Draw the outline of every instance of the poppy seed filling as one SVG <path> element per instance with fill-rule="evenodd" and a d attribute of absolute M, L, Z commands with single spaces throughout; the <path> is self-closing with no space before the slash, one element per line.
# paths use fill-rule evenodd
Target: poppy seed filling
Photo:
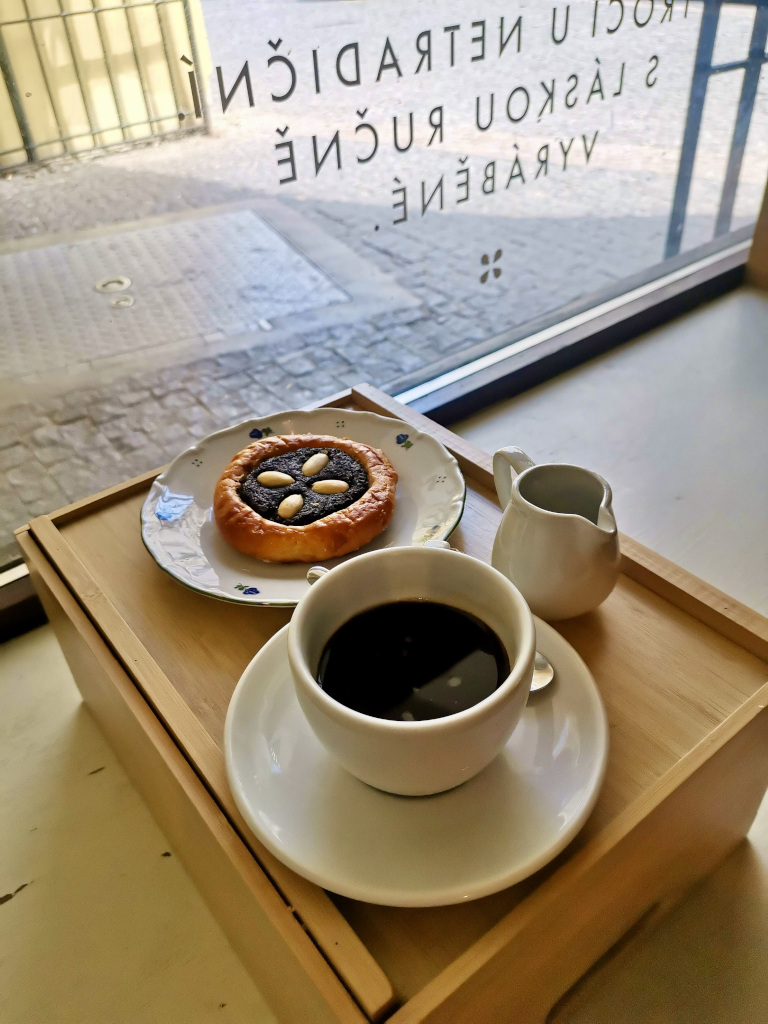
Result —
<path fill-rule="evenodd" d="M 242 501 L 267 520 L 291 526 L 307 525 L 345 508 L 362 497 L 369 487 L 367 471 L 355 458 L 340 449 L 330 448 L 306 447 L 264 460 L 252 469 L 239 485 L 239 495 Z M 279 505 L 290 495 L 302 495 L 303 503 L 301 509 L 287 520 L 278 514 Z M 323 480 L 344 481 L 349 489 L 341 493 L 324 494 L 313 491 L 313 484 Z M 328 462 L 318 473 L 308 476 L 303 475 L 302 468 L 310 457 L 320 453 L 328 454 Z M 282 473 L 291 477 L 294 482 L 280 486 L 266 486 L 258 481 L 258 477 L 268 471 Z"/>

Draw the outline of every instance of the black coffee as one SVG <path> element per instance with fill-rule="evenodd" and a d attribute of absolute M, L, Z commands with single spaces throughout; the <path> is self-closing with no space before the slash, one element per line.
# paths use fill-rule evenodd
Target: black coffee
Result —
<path fill-rule="evenodd" d="M 327 643 L 320 660 L 317 679 L 321 687 L 338 702 L 356 711 L 379 718 L 410 721 L 439 718 L 468 709 L 492 694 L 509 675 L 510 667 L 506 650 L 496 634 L 475 616 L 447 605 L 428 601 L 403 601 L 382 605 L 358 614 L 340 628 Z"/>

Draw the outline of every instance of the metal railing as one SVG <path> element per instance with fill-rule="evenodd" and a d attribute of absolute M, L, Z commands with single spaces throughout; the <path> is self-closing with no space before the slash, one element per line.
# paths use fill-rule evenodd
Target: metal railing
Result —
<path fill-rule="evenodd" d="M 734 204 L 747 138 L 763 64 L 768 60 L 765 50 L 768 37 L 768 0 L 726 0 L 724 2 L 756 7 L 748 55 L 745 59 L 715 65 L 712 61 L 723 0 L 704 0 L 698 44 L 677 178 L 665 249 L 665 258 L 671 258 L 680 251 L 709 78 L 714 75 L 742 69 L 744 74 L 720 202 L 715 224 L 715 237 L 722 236 L 730 232 Z"/>
<path fill-rule="evenodd" d="M 57 0 L 58 12 L 37 15 L 30 13 L 28 0 L 20 0 L 24 16 L 0 22 L 0 90 L 4 81 L 22 145 L 0 148 L 0 169 L 4 170 L 77 152 L 105 149 L 184 132 L 206 130 L 209 120 L 201 68 L 188 0 L 126 0 L 114 6 L 97 6 L 97 0 L 90 0 L 90 6 L 79 10 L 66 10 L 63 0 Z M 63 26 L 62 41 L 66 42 L 65 64 L 77 85 L 87 128 L 67 131 L 68 111 L 62 109 L 60 91 L 53 79 L 53 71 L 61 72 L 61 63 L 54 69 L 38 34 L 40 23 Z M 15 51 L 8 44 L 8 29 L 29 28 L 24 44 L 31 44 L 35 63 L 47 95 L 45 122 L 57 129 L 49 135 L 35 130 L 29 104 L 30 93 L 22 94 L 18 84 L 21 73 L 29 73 L 25 55 Z M 101 65 L 100 88 L 107 84 L 116 118 L 105 124 L 99 117 L 96 100 L 97 79 L 84 71 L 85 58 L 73 28 L 83 26 L 81 19 L 90 19 L 100 51 L 96 63 Z M 138 36 L 135 20 L 138 11 L 154 11 L 154 23 L 162 52 L 164 89 L 153 89 L 147 77 L 149 62 Z M 122 50 L 119 71 L 115 70 L 114 36 L 123 36 L 131 55 L 127 68 Z M 183 11 L 183 31 L 169 29 L 166 12 L 174 6 Z M 135 93 L 131 113 L 124 99 L 127 92 Z M 49 146 L 59 150 L 46 156 L 40 154 Z M 4 163 L 2 158 L 20 156 L 18 162 Z M 141 128 L 149 129 L 141 136 L 132 130 Z M 72 146 L 87 139 L 91 144 Z M 171 47 L 183 51 L 172 55 Z M 40 97 L 34 97 L 39 112 Z M 93 57 L 86 62 L 93 67 Z"/>

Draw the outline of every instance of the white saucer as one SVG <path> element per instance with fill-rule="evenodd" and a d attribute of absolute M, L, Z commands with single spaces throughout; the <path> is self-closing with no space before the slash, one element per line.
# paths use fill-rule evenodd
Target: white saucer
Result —
<path fill-rule="evenodd" d="M 433 437 L 419 431 L 402 421 L 367 412 L 330 408 L 279 412 L 260 420 L 250 420 L 211 435 L 177 457 L 153 483 L 141 510 L 142 540 L 157 564 L 185 586 L 212 597 L 237 603 L 276 606 L 294 606 L 309 586 L 306 576 L 309 565 L 268 563 L 246 556 L 225 542 L 211 516 L 215 484 L 234 455 L 259 437 L 271 434 L 312 433 L 351 438 L 383 450 L 398 474 L 395 513 L 386 531 L 355 553 L 322 563 L 330 568 L 358 554 L 379 548 L 423 544 L 429 540 L 446 539 L 462 518 L 466 486 L 455 458 Z"/>
<path fill-rule="evenodd" d="M 342 770 L 317 741 L 297 703 L 287 659 L 287 626 L 277 633 L 250 663 L 235 689 L 225 720 L 224 750 L 229 783 L 237 805 L 256 836 L 282 862 L 325 889 L 362 901 L 399 906 L 424 906 L 456 903 L 496 892 L 529 876 L 556 856 L 582 827 L 595 803 L 604 776 L 608 750 L 607 718 L 595 681 L 577 653 L 551 626 L 536 618 L 537 647 L 554 665 L 557 677 L 548 689 L 532 698 L 503 753 L 480 774 L 455 790 L 429 797 L 399 797 L 373 789 Z"/>

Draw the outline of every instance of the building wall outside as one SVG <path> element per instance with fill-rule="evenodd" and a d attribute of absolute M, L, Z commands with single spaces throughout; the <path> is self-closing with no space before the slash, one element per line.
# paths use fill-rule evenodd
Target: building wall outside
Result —
<path fill-rule="evenodd" d="M 138 0 L 24 0 L 3 0 L 0 30 L 10 68 L 29 129 L 37 161 L 140 140 L 203 124 L 195 115 L 189 72 L 193 69 L 180 59 L 192 56 L 182 0 L 132 7 Z M 6 82 L 0 75 L 0 154 L 0 167 L 10 167 L 25 163 L 27 156 Z M 210 60 L 199 0 L 189 0 L 203 83 L 209 78 Z M 31 23 L 7 24 L 37 17 L 47 19 Z M 78 14 L 62 18 L 62 12 Z M 102 13 L 92 13 L 95 5 Z M 58 139 L 74 136 L 63 143 Z"/>

